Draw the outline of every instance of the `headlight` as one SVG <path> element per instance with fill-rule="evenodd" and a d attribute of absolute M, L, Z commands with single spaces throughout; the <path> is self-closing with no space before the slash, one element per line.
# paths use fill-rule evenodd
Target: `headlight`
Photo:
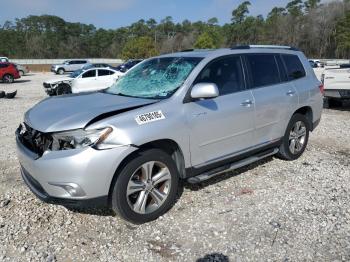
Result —
<path fill-rule="evenodd" d="M 107 128 L 95 130 L 86 130 L 80 129 L 72 131 L 62 132 L 52 134 L 53 141 L 52 142 L 52 151 L 64 150 L 81 148 L 90 146 L 94 146 L 98 147 L 98 145 L 102 143 L 106 140 L 109 135 L 113 130 L 111 127 L 107 127 Z"/>

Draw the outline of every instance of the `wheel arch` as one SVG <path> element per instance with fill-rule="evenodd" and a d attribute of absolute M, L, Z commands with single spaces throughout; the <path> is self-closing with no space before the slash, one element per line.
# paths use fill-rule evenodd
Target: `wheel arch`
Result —
<path fill-rule="evenodd" d="M 179 145 L 174 140 L 170 139 L 162 139 L 153 141 L 137 146 L 137 150 L 132 152 L 122 160 L 122 161 L 118 166 L 115 172 L 112 180 L 109 187 L 108 198 L 108 202 L 110 206 L 111 202 L 111 197 L 113 189 L 113 186 L 120 172 L 131 159 L 141 152 L 150 149 L 159 149 L 164 151 L 170 155 L 176 164 L 177 168 L 182 179 L 186 177 L 185 165 L 185 161 L 183 153 Z"/>
<path fill-rule="evenodd" d="M 311 129 L 313 125 L 313 111 L 311 107 L 309 106 L 304 106 L 300 108 L 293 113 L 293 115 L 298 114 L 304 115 L 309 121 L 310 127 Z"/>

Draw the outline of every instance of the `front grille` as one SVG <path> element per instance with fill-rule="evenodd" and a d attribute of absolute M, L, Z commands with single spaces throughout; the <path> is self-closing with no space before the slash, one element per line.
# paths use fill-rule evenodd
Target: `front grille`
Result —
<path fill-rule="evenodd" d="M 18 138 L 23 145 L 28 149 L 41 157 L 45 151 L 49 149 L 51 147 L 52 143 L 52 139 L 51 135 L 44 133 L 43 133 L 32 128 L 28 125 L 24 123 L 20 125 L 16 132 Z"/>

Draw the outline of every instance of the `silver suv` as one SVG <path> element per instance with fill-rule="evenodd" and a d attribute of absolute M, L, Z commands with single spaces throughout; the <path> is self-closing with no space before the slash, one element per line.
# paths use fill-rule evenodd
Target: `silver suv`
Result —
<path fill-rule="evenodd" d="M 322 108 L 322 96 L 319 82 L 303 53 L 293 48 L 266 46 L 242 46 L 229 49 L 188 51 L 151 58 L 137 65 L 111 87 L 102 92 L 63 96 L 45 99 L 28 111 L 16 133 L 19 159 L 24 181 L 39 198 L 47 202 L 71 206 L 108 206 L 125 219 L 134 223 L 141 223 L 153 220 L 166 212 L 175 202 L 181 180 L 197 183 L 272 155 L 288 160 L 297 159 L 304 152 L 309 136 L 320 121 Z"/>
<path fill-rule="evenodd" d="M 65 73 L 66 72 L 72 72 L 82 68 L 85 65 L 89 63 L 87 60 L 69 60 L 65 61 L 61 64 L 52 65 L 50 70 L 56 74 L 60 74 L 61 75 Z"/>

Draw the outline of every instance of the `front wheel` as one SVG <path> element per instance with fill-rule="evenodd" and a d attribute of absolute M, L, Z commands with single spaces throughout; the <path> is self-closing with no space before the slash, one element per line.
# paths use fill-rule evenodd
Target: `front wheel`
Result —
<path fill-rule="evenodd" d="M 303 153 L 307 145 L 309 136 L 310 127 L 310 123 L 308 119 L 304 115 L 300 114 L 296 114 L 292 116 L 292 117 L 288 125 L 277 155 L 279 157 L 286 160 L 294 160 L 300 157 Z"/>
<path fill-rule="evenodd" d="M 128 221 L 139 224 L 151 221 L 166 213 L 172 206 L 175 202 L 177 196 L 179 179 L 179 174 L 174 161 L 168 154 L 161 150 L 157 149 L 150 149 L 150 150 L 138 152 L 123 168 L 112 186 L 113 189 L 111 198 L 112 208 L 115 212 Z"/>
<path fill-rule="evenodd" d="M 70 85 L 66 84 L 60 84 L 56 89 L 56 94 L 57 96 L 62 95 L 69 94 L 71 93 L 71 89 Z"/>

